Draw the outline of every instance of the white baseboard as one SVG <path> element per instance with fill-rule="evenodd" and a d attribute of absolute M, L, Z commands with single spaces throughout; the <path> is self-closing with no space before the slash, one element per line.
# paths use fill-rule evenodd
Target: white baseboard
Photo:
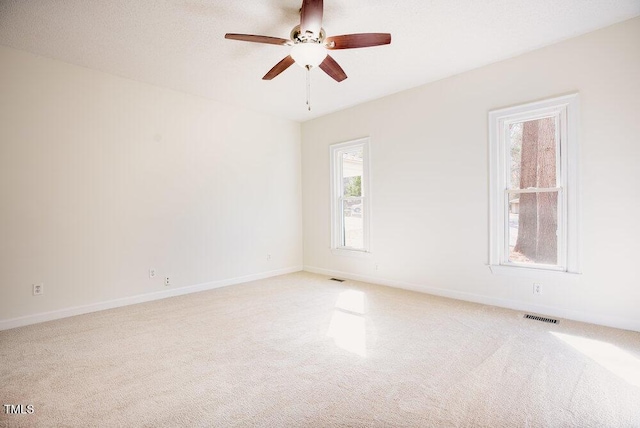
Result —
<path fill-rule="evenodd" d="M 227 286 L 252 281 L 304 270 L 302 266 L 296 266 L 233 278 L 209 282 L 183 287 L 138 295 L 85 305 L 73 307 L 42 313 L 20 317 L 4 320 L 0 320 L 0 331 L 23 326 L 69 317 L 109 309 L 183 295 Z"/>
<path fill-rule="evenodd" d="M 453 290 L 421 285 L 369 276 L 361 275 L 309 266 L 305 265 L 303 270 L 309 272 L 335 277 L 354 280 L 397 288 L 466 301 L 511 309 L 519 311 L 529 312 L 577 321 L 640 332 L 640 321 L 607 315 L 595 314 L 563 308 L 532 304 L 525 302 Z"/>

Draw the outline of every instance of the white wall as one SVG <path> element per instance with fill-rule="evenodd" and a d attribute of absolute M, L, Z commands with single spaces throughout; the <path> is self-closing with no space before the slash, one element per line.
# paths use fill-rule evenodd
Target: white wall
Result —
<path fill-rule="evenodd" d="M 465 299 L 638 330 L 640 331 L 640 67 L 640 17 L 553 46 L 304 123 L 302 129 L 304 261 L 307 270 L 355 278 Z M 541 276 L 532 278 L 493 275 L 488 268 L 488 135 L 487 114 L 490 110 L 579 91 L 581 99 L 580 158 L 582 197 L 582 275 Z M 329 175 L 329 144 L 371 135 L 372 185 L 372 251 L 369 257 L 334 256 L 330 251 Z M 542 282 L 544 295 L 532 296 L 532 281 Z"/>
<path fill-rule="evenodd" d="M 300 158 L 300 124 L 276 118 L 6 48 L 0 47 L 0 312 L 0 326 L 7 327 L 108 306 L 98 304 L 128 297 L 167 291 L 162 277 L 170 275 L 173 290 L 198 284 L 210 286 L 302 268 L 302 240 Z M 33 297 L 31 284 L 44 282 L 45 295 Z M 156 267 L 158 275 L 154 280 L 148 278 L 148 268 Z M 61 310 L 45 317 L 31 316 Z"/>

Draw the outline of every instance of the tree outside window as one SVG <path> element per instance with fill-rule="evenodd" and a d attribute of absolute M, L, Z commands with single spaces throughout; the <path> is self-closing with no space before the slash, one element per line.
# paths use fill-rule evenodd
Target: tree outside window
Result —
<path fill-rule="evenodd" d="M 578 95 L 574 94 L 489 112 L 490 174 L 490 265 L 495 273 L 504 267 L 512 267 L 554 270 L 574 273 L 578 271 L 578 212 L 577 135 Z"/>

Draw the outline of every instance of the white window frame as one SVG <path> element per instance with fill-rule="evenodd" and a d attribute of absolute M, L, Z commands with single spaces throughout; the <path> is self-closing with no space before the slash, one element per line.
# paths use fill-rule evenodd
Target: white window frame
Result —
<path fill-rule="evenodd" d="M 331 249 L 334 254 L 351 255 L 364 255 L 370 253 L 370 219 L 371 215 L 370 208 L 371 204 L 370 169 L 370 160 L 369 137 L 358 139 L 341 143 L 330 145 L 330 195 L 331 201 L 330 205 L 331 209 Z M 343 194 L 342 169 L 342 154 L 362 147 L 363 153 L 362 197 L 363 240 L 364 248 L 355 248 L 342 245 L 344 229 L 343 222 L 342 202 L 344 198 Z"/>
<path fill-rule="evenodd" d="M 490 157 L 489 162 L 490 208 L 489 265 L 493 273 L 537 273 L 542 272 L 579 273 L 579 204 L 578 171 L 578 132 L 579 98 L 578 93 L 497 110 L 489 112 L 489 139 Z M 525 192 L 534 192 L 554 190 L 558 192 L 558 265 L 518 263 L 509 261 L 508 225 L 508 209 L 510 178 L 510 159 L 509 126 L 514 123 L 545 118 L 554 117 L 556 121 L 557 161 L 556 189 L 526 189 Z"/>

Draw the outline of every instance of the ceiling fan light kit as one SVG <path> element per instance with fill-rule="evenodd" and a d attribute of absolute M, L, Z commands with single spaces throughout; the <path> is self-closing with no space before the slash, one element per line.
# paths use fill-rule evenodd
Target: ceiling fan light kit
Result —
<path fill-rule="evenodd" d="M 273 67 L 263 78 L 263 80 L 271 80 L 295 63 L 307 70 L 307 105 L 310 111 L 310 82 L 309 73 L 312 68 L 318 67 L 338 82 L 345 80 L 347 75 L 337 62 L 328 54 L 328 50 L 362 48 L 390 44 L 392 36 L 388 33 L 370 33 L 352 34 L 327 37 L 322 27 L 323 7 L 323 0 L 303 0 L 302 6 L 300 10 L 300 25 L 295 26 L 291 32 L 289 40 L 275 37 L 245 34 L 227 33 L 224 38 L 235 40 L 286 46 L 292 46 L 290 54 Z"/>
<path fill-rule="evenodd" d="M 328 53 L 325 47 L 319 43 L 309 42 L 299 43 L 293 45 L 290 56 L 294 59 L 295 63 L 304 68 L 313 68 L 319 66 L 325 59 Z"/>

